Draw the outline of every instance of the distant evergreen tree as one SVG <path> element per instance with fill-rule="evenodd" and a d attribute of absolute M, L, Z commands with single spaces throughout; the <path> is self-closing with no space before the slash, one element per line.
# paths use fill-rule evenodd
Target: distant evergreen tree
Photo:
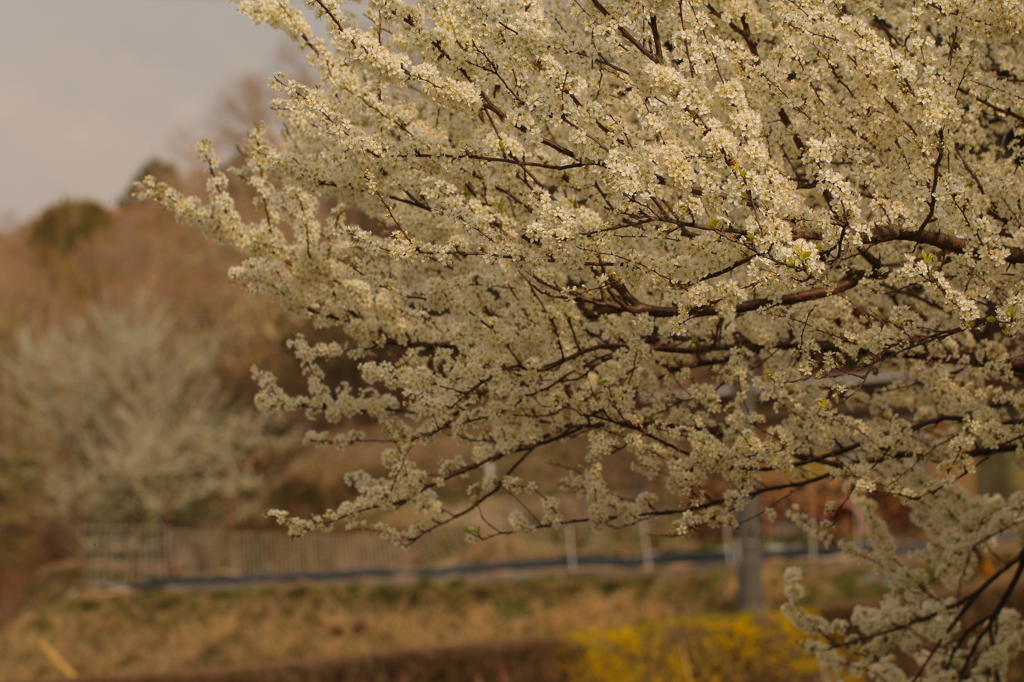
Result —
<path fill-rule="evenodd" d="M 30 227 L 30 238 L 33 243 L 45 248 L 52 248 L 69 253 L 79 243 L 97 231 L 109 227 L 111 223 L 110 213 L 97 203 L 85 200 L 81 201 L 66 200 L 47 209 L 43 213 Z"/>

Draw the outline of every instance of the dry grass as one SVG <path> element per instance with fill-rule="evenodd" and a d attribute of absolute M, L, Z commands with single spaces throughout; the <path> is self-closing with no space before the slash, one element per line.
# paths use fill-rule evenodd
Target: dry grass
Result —
<path fill-rule="evenodd" d="M 27 680 L 54 677 L 55 672 L 35 644 L 44 636 L 83 674 L 141 674 L 372 654 L 433 647 L 559 636 L 571 631 L 607 628 L 728 610 L 736 590 L 731 571 L 719 566 L 646 576 L 632 574 L 551 578 L 522 582 L 475 583 L 458 581 L 446 584 L 422 582 L 406 585 L 295 586 L 281 589 L 257 589 L 212 593 L 149 593 L 64 600 L 20 615 L 0 633 L 0 680 Z M 824 563 L 809 573 L 823 599 L 862 597 L 875 589 L 859 569 L 844 561 Z M 766 571 L 766 591 L 776 605 L 781 599 L 781 562 L 771 562 Z"/>

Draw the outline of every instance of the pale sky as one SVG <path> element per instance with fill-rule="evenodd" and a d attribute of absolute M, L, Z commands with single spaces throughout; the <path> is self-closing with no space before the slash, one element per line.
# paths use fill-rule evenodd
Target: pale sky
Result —
<path fill-rule="evenodd" d="M 0 231 L 32 217 L 43 208 L 64 198 L 89 198 L 113 205 L 144 162 L 156 156 L 169 159 L 184 134 L 200 135 L 219 94 L 247 73 L 268 77 L 279 67 L 283 36 L 266 26 L 256 26 L 226 0 L 0 0 Z"/>

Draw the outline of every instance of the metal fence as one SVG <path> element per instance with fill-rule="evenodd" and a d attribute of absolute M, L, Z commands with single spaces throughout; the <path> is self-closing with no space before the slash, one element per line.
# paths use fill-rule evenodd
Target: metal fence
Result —
<path fill-rule="evenodd" d="M 424 537 L 408 550 L 393 545 L 375 536 L 354 532 L 313 533 L 301 538 L 290 539 L 282 530 L 235 530 L 219 528 L 186 528 L 156 525 L 114 524 L 87 524 L 82 527 L 80 539 L 86 584 L 93 587 L 191 579 L 228 579 L 327 574 L 371 574 L 376 571 L 389 573 L 442 563 L 465 546 L 462 529 L 443 528 Z"/>
<path fill-rule="evenodd" d="M 470 556 L 463 529 L 456 524 L 446 525 L 420 538 L 410 549 L 399 548 L 372 534 L 352 532 L 312 533 L 300 538 L 289 538 L 283 530 L 250 530 L 123 524 L 88 524 L 81 527 L 80 543 L 85 584 L 91 588 L 125 585 L 207 584 L 225 582 L 249 582 L 303 579 L 341 579 L 374 576 L 386 577 L 406 573 L 429 577 L 453 573 L 469 573 L 499 569 L 532 570 L 562 566 L 572 574 L 585 565 L 618 565 L 653 570 L 656 564 L 684 561 L 718 561 L 735 564 L 737 557 L 731 531 L 724 528 L 721 546 L 696 548 L 663 541 L 657 549 L 653 547 L 647 521 L 623 531 L 598 532 L 585 526 L 566 526 L 557 532 L 533 534 L 531 546 L 515 546 L 511 552 L 477 552 Z M 819 554 L 817 545 L 793 538 L 788 542 L 771 541 L 764 547 L 768 555 Z"/>

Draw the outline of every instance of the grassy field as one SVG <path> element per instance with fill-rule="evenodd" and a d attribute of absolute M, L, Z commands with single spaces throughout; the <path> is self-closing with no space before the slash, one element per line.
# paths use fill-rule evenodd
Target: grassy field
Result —
<path fill-rule="evenodd" d="M 49 641 L 82 675 L 155 673 L 280 662 L 299 659 L 321 659 L 490 642 L 559 637 L 595 629 L 612 629 L 682 617 L 729 612 L 737 589 L 731 570 L 722 565 L 648 574 L 631 573 L 539 578 L 525 581 L 386 584 L 306 585 L 197 593 L 150 592 L 62 597 L 21 613 L 0 631 L 0 681 L 54 678 L 58 672 L 37 647 L 40 637 Z M 832 558 L 807 568 L 813 604 L 829 606 L 872 597 L 881 588 L 866 571 L 843 559 Z M 782 561 L 769 561 L 764 579 L 770 607 L 780 604 Z"/>

